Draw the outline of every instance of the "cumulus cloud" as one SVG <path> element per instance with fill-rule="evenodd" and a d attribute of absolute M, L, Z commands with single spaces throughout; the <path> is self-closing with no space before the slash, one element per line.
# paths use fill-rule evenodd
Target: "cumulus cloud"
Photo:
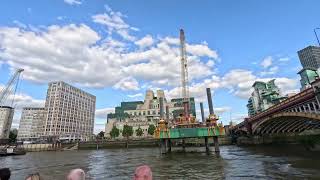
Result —
<path fill-rule="evenodd" d="M 139 89 L 139 84 L 137 80 L 131 77 L 126 77 L 128 78 L 121 79 L 118 83 L 117 82 L 114 86 L 115 89 L 128 90 L 139 90 L 140 88 Z"/>
<path fill-rule="evenodd" d="M 64 2 L 70 5 L 79 5 L 83 3 L 79 0 L 64 0 Z"/>
<path fill-rule="evenodd" d="M 273 58 L 271 56 L 267 56 L 269 57 L 264 58 L 261 63 L 261 65 L 263 68 L 267 68 L 271 66 L 272 64 Z"/>
<path fill-rule="evenodd" d="M 263 71 L 259 74 L 262 76 L 272 75 L 277 73 L 279 69 L 279 67 L 277 66 L 274 66 L 270 67 L 267 71 Z"/>
<path fill-rule="evenodd" d="M 108 6 L 106 6 L 106 8 L 107 12 L 102 14 L 97 14 L 92 16 L 93 21 L 96 23 L 104 25 L 108 30 L 108 33 L 111 34 L 114 32 L 116 33 L 126 40 L 131 41 L 132 41 L 136 40 L 135 36 L 130 35 L 129 33 L 131 30 L 134 31 L 138 31 L 139 29 L 131 26 L 125 22 L 123 18 L 126 17 L 120 12 L 114 11 Z"/>
<path fill-rule="evenodd" d="M 200 82 L 191 84 L 189 88 L 190 96 L 195 97 L 197 102 L 202 102 L 206 100 L 206 87 L 210 88 L 213 92 L 218 89 L 228 89 L 230 94 L 234 95 L 237 97 L 245 99 L 249 98 L 252 92 L 252 86 L 255 81 L 261 81 L 266 82 L 272 79 L 276 79 L 275 83 L 281 90 L 282 94 L 286 94 L 292 92 L 296 92 L 298 88 L 299 81 L 296 79 L 292 79 L 284 77 L 270 78 L 262 78 L 254 75 L 252 71 L 247 70 L 243 69 L 233 69 L 228 72 L 222 76 L 218 76 L 214 75 L 209 78 L 207 78 Z M 181 88 L 177 87 L 166 91 L 166 93 L 170 98 L 175 97 L 181 97 Z"/>
<path fill-rule="evenodd" d="M 101 109 L 96 109 L 95 113 L 95 117 L 98 118 L 103 119 L 107 119 L 107 114 L 112 113 L 114 113 L 114 111 L 116 109 L 112 108 L 103 108 Z"/>
<path fill-rule="evenodd" d="M 135 44 L 139 46 L 140 48 L 144 48 L 150 46 L 154 43 L 154 41 L 151 35 L 146 35 L 146 36 L 135 42 Z"/>
<path fill-rule="evenodd" d="M 23 79 L 38 83 L 45 83 L 52 81 L 60 80 L 88 87 L 100 88 L 103 87 L 114 87 L 120 89 L 128 88 L 134 90 L 138 89 L 139 81 L 146 81 L 156 86 L 176 86 L 180 81 L 180 62 L 179 45 L 173 43 L 172 38 L 163 38 L 146 50 L 138 51 L 132 50 L 131 45 L 125 42 L 113 39 L 111 35 L 104 39 L 96 32 L 88 26 L 84 24 L 71 24 L 63 26 L 54 25 L 38 29 L 36 33 L 30 29 L 11 27 L 0 27 L 0 61 L 8 64 L 13 68 L 25 68 Z M 213 74 L 213 66 L 217 53 L 205 45 L 189 44 L 187 50 L 189 65 L 189 75 L 190 81 L 203 78 Z M 201 58 L 211 59 L 204 63 Z"/>

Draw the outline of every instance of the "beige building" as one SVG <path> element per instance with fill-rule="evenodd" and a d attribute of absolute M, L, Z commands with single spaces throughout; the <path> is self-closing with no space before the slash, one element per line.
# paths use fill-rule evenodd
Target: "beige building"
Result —
<path fill-rule="evenodd" d="M 147 90 L 144 101 L 121 102 L 121 106 L 115 108 L 115 113 L 110 113 L 107 118 L 107 122 L 105 126 L 105 137 L 110 137 L 110 132 L 113 126 L 115 126 L 121 130 L 125 124 L 132 126 L 134 130 L 138 129 L 139 127 L 144 130 L 144 136 L 147 136 L 147 130 L 150 124 L 156 125 L 160 118 L 161 112 L 160 114 L 161 98 L 163 101 L 163 118 L 173 119 L 183 112 L 182 98 L 173 99 L 169 102 L 166 98 L 163 90 L 157 90 L 156 94 L 151 90 Z M 194 117 L 195 115 L 195 109 L 194 98 L 190 98 L 191 106 L 191 112 Z"/>
<path fill-rule="evenodd" d="M 23 108 L 20 121 L 18 134 L 17 139 L 20 140 L 30 140 L 37 139 L 44 134 L 44 122 L 46 113 L 45 112 L 45 108 L 40 108 L 27 107 Z"/>
<path fill-rule="evenodd" d="M 13 118 L 14 112 L 14 108 L 7 106 L 0 106 L 0 139 L 5 139 L 9 138 L 9 135 Z"/>
<path fill-rule="evenodd" d="M 64 82 L 58 81 L 60 82 L 51 82 L 48 87 L 46 100 L 45 107 L 46 115 L 44 125 L 44 135 L 46 136 L 57 137 L 61 140 L 89 140 L 93 134 L 94 124 L 96 97 L 84 91 L 70 85 Z"/>

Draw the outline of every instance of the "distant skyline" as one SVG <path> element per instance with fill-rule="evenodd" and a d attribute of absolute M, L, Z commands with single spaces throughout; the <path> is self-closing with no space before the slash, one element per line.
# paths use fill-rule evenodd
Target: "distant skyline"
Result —
<path fill-rule="evenodd" d="M 309 45 L 318 45 L 313 29 L 320 26 L 318 11 L 319 1 L 298 1 L 282 0 L 256 1 L 252 0 L 242 1 L 221 0 L 185 1 L 179 0 L 147 1 L 58 0 L 52 1 L 22 1 L 14 0 L 0 2 L 0 87 L 5 84 L 16 68 L 25 68 L 16 101 L 18 111 L 15 114 L 13 127 L 18 127 L 22 107 L 27 106 L 35 107 L 44 106 L 48 81 L 64 81 L 97 96 L 95 132 L 103 130 L 108 111 L 110 112 L 123 101 L 143 100 L 147 89 L 163 89 L 168 99 L 180 96 L 179 28 L 185 29 L 189 65 L 190 95 L 195 97 L 197 111 L 200 112 L 199 103 L 203 101 L 206 109 L 207 105 L 205 93 L 207 86 L 213 90 L 213 103 L 224 124 L 229 123 L 231 117 L 234 121 L 240 121 L 247 113 L 246 106 L 253 82 L 257 80 L 265 81 L 274 78 L 284 94 L 299 91 L 300 86 L 298 72 L 302 68 L 297 55 L 297 51 Z"/>

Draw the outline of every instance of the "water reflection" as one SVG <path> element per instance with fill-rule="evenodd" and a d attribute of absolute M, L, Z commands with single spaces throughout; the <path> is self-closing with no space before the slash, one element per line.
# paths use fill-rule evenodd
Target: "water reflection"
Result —
<path fill-rule="evenodd" d="M 203 148 L 188 148 L 188 153 L 172 153 L 168 155 L 160 155 L 158 148 L 151 148 L 121 149 L 95 150 L 70 151 L 60 152 L 41 152 L 29 153 L 25 156 L 5 157 L 0 157 L 0 167 L 10 167 L 13 172 L 13 179 L 22 179 L 29 173 L 39 172 L 45 179 L 63 179 L 69 170 L 75 168 L 81 168 L 85 170 L 89 179 L 131 179 L 135 168 L 140 165 L 147 164 L 152 168 L 155 179 L 285 179 L 307 179 L 312 178 L 316 179 L 320 178 L 320 156 L 316 153 L 311 153 L 287 147 L 252 147 L 222 146 L 220 156 L 214 154 L 206 155 Z"/>

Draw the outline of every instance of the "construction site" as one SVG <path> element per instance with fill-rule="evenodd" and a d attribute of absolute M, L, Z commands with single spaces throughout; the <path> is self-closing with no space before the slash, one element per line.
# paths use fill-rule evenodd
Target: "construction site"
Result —
<path fill-rule="evenodd" d="M 218 137 L 225 135 L 225 131 L 223 125 L 218 123 L 219 118 L 214 112 L 210 87 L 206 89 L 208 102 L 209 112 L 209 117 L 205 118 L 204 115 L 203 103 L 200 104 L 202 121 L 197 120 L 190 112 L 189 92 L 188 71 L 188 62 L 187 58 L 185 37 L 184 30 L 180 28 L 180 44 L 181 66 L 181 92 L 183 100 L 183 113 L 178 118 L 174 119 L 169 119 L 164 116 L 163 106 L 163 102 L 160 101 L 160 120 L 157 127 L 155 134 L 156 138 L 160 139 L 160 153 L 170 153 L 172 145 L 172 140 L 179 140 L 184 152 L 186 148 L 185 140 L 191 138 L 204 138 L 205 142 L 205 148 L 208 154 L 210 150 L 209 145 L 209 138 L 213 139 L 214 146 L 214 150 L 216 153 L 220 153 L 219 146 Z"/>

